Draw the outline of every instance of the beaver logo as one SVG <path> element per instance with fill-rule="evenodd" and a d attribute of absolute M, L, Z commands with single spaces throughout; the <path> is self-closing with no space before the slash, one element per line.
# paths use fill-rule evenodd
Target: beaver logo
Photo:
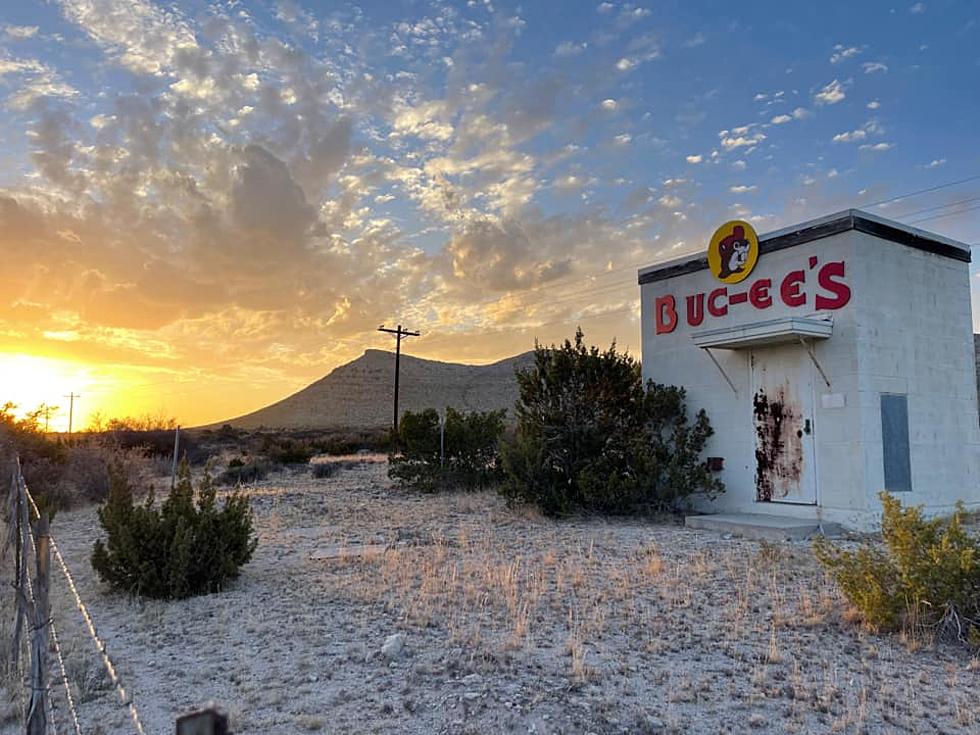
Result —
<path fill-rule="evenodd" d="M 708 264 L 713 274 L 723 283 L 737 283 L 748 277 L 755 265 L 758 258 L 758 238 L 751 225 L 743 221 L 732 221 L 721 226 L 712 237 L 708 253 Z"/>

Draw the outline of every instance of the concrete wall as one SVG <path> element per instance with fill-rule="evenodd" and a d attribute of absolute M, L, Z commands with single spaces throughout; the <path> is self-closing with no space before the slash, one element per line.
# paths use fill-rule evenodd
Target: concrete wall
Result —
<path fill-rule="evenodd" d="M 876 506 L 876 494 L 884 484 L 882 456 L 880 398 L 882 392 L 908 394 L 912 492 L 901 498 L 905 503 L 922 504 L 937 514 L 950 511 L 958 499 L 980 506 L 980 478 L 977 474 L 980 452 L 975 357 L 973 340 L 968 264 L 861 234 L 864 257 L 857 260 L 854 275 L 863 285 L 855 294 L 858 302 L 859 398 L 862 404 L 862 439 L 867 476 L 865 490 L 869 506 Z"/>
<path fill-rule="evenodd" d="M 980 507 L 980 483 L 977 476 L 980 442 L 967 264 L 852 230 L 761 256 L 749 279 L 729 288 L 729 293 L 744 290 L 758 278 L 772 278 L 774 305 L 761 311 L 746 303 L 730 307 L 727 317 L 706 317 L 698 328 L 686 325 L 685 296 L 710 291 L 722 285 L 705 269 L 641 286 L 642 350 L 644 377 L 687 388 L 690 409 L 706 408 L 716 432 L 706 454 L 724 457 L 727 493 L 704 509 L 720 512 L 763 512 L 827 520 L 859 528 L 872 527 L 880 514 L 876 495 L 883 483 L 880 392 L 908 393 L 913 491 L 907 499 L 941 513 L 960 498 Z M 852 296 L 846 307 L 822 314 L 833 319 L 833 336 L 813 344 L 814 355 L 832 382 L 829 388 L 816 373 L 814 419 L 818 506 L 757 503 L 755 483 L 755 436 L 752 417 L 748 349 L 712 351 L 738 390 L 734 393 L 707 354 L 693 344 L 692 333 L 787 316 L 815 316 L 816 273 L 824 263 L 843 260 Z M 802 268 L 807 274 L 805 307 L 788 307 L 779 300 L 779 283 L 788 271 Z M 677 298 L 678 325 L 672 333 L 655 335 L 654 298 L 669 292 Z M 834 394 L 836 408 L 823 408 L 820 396 Z M 818 258 L 816 268 L 810 268 L 810 256 Z"/>

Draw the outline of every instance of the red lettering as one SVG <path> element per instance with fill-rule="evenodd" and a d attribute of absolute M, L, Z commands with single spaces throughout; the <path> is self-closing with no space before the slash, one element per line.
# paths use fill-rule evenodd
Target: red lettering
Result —
<path fill-rule="evenodd" d="M 783 302 L 788 306 L 792 307 L 801 306 L 806 303 L 806 294 L 801 291 L 802 284 L 805 283 L 805 272 L 802 270 L 796 270 L 790 272 L 783 280 L 780 287 L 780 294 Z"/>
<path fill-rule="evenodd" d="M 727 297 L 727 288 L 724 287 L 713 290 L 708 297 L 708 310 L 711 315 L 715 317 L 720 317 L 726 315 L 728 311 L 728 307 L 727 303 L 720 306 L 716 304 L 717 299 Z"/>
<path fill-rule="evenodd" d="M 734 305 L 744 303 L 748 300 L 748 294 L 745 292 L 739 292 L 730 295 L 729 300 L 729 305 Z"/>
<path fill-rule="evenodd" d="M 687 296 L 686 300 L 687 306 L 687 323 L 692 326 L 697 326 L 702 323 L 704 316 L 704 293 L 697 293 L 699 294 Z"/>
<path fill-rule="evenodd" d="M 816 309 L 840 309 L 850 301 L 851 293 L 849 286 L 842 282 L 833 280 L 834 277 L 843 278 L 845 274 L 845 265 L 844 261 L 826 263 L 818 272 L 818 282 L 820 287 L 834 295 L 829 297 L 818 294 L 815 299 Z"/>
<path fill-rule="evenodd" d="M 767 278 L 755 281 L 750 288 L 749 295 L 750 302 L 756 309 L 765 309 L 772 306 L 773 300 L 769 292 L 771 285 L 771 280 Z"/>
<path fill-rule="evenodd" d="M 660 296 L 655 299 L 655 310 L 656 334 L 670 333 L 674 330 L 677 324 L 677 317 L 675 300 L 673 295 Z"/>

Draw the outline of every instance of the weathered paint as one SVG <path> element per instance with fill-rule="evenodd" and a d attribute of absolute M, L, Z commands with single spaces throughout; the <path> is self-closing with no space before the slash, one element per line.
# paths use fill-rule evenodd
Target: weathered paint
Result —
<path fill-rule="evenodd" d="M 788 398 L 790 394 L 788 383 L 778 388 L 772 396 L 760 389 L 753 398 L 753 413 L 756 435 L 756 480 L 757 497 L 759 501 L 770 501 L 776 498 L 785 498 L 799 490 L 803 469 L 804 457 L 802 437 L 800 407 Z"/>

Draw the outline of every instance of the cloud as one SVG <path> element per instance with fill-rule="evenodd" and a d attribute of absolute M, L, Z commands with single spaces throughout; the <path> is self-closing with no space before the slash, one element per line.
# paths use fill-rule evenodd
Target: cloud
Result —
<path fill-rule="evenodd" d="M 880 142 L 873 144 L 866 144 L 859 146 L 859 150 L 881 151 L 885 151 L 891 149 L 895 145 L 888 142 Z"/>
<path fill-rule="evenodd" d="M 909 12 L 913 14 L 921 14 L 925 12 L 926 8 L 925 3 L 921 2 L 916 2 L 909 8 Z"/>
<path fill-rule="evenodd" d="M 838 64 L 861 53 L 864 49 L 864 47 L 854 46 L 846 47 L 841 44 L 836 44 L 829 61 L 833 64 Z"/>
<path fill-rule="evenodd" d="M 754 147 L 766 139 L 766 135 L 760 131 L 750 132 L 755 125 L 748 125 L 734 128 L 731 131 L 727 130 L 720 131 L 719 134 L 721 145 L 727 152 L 742 147 Z"/>
<path fill-rule="evenodd" d="M 777 125 L 784 124 L 793 120 L 793 116 L 785 114 L 781 114 L 773 117 L 770 121 L 773 124 Z"/>
<path fill-rule="evenodd" d="M 686 161 L 690 164 L 698 164 L 702 162 L 703 158 L 701 154 L 696 154 L 694 155 L 690 155 L 686 156 Z"/>
<path fill-rule="evenodd" d="M 619 106 L 616 100 L 610 98 L 602 101 L 600 105 L 603 110 L 610 111 L 615 111 Z"/>
<path fill-rule="evenodd" d="M 929 163 L 925 165 L 925 168 L 938 168 L 946 163 L 946 158 L 940 158 L 938 159 L 934 159 Z"/>
<path fill-rule="evenodd" d="M 873 100 L 869 102 L 868 102 L 866 106 L 867 108 L 871 110 L 875 110 L 879 108 L 881 103 L 877 100 Z"/>
<path fill-rule="evenodd" d="M 815 103 L 819 105 L 828 105 L 835 104 L 843 100 L 846 96 L 842 84 L 836 79 L 823 87 L 814 97 Z"/>
<path fill-rule="evenodd" d="M 165 11 L 145 0 L 129 0 L 121 4 L 112 0 L 59 0 L 65 17 L 83 29 L 95 43 L 112 55 L 117 62 L 131 71 L 142 74 L 159 74 L 173 69 L 180 51 L 197 49 L 196 38 L 189 25 L 177 11 Z"/>
<path fill-rule="evenodd" d="M 870 74 L 878 72 L 887 72 L 889 67 L 885 64 L 880 62 L 866 62 L 861 65 L 866 74 Z"/>
<path fill-rule="evenodd" d="M 603 2 L 598 5 L 596 9 L 598 13 L 602 14 L 606 14 L 612 11 L 615 6 L 611 3 L 607 2 Z"/>
<path fill-rule="evenodd" d="M 618 71 L 625 72 L 630 70 L 636 66 L 636 62 L 628 57 L 622 57 L 616 64 L 616 68 Z"/>
<path fill-rule="evenodd" d="M 837 143 L 848 143 L 863 140 L 868 136 L 864 129 L 858 129 L 856 130 L 840 133 L 833 136 L 832 142 Z"/>
<path fill-rule="evenodd" d="M 11 38 L 20 40 L 32 38 L 38 33 L 39 27 L 37 26 L 28 26 L 8 25 L 3 28 L 5 34 Z"/>
<path fill-rule="evenodd" d="M 695 35 L 683 42 L 683 46 L 687 48 L 694 48 L 705 44 L 707 40 L 706 35 L 699 30 Z"/>
<path fill-rule="evenodd" d="M 578 55 L 585 51 L 588 47 L 588 42 L 579 42 L 565 41 L 556 46 L 553 52 L 554 56 L 559 57 L 569 57 Z"/>
<path fill-rule="evenodd" d="M 729 190 L 733 193 L 739 194 L 742 193 L 747 193 L 756 191 L 758 187 L 755 185 L 734 185 L 729 187 Z"/>

